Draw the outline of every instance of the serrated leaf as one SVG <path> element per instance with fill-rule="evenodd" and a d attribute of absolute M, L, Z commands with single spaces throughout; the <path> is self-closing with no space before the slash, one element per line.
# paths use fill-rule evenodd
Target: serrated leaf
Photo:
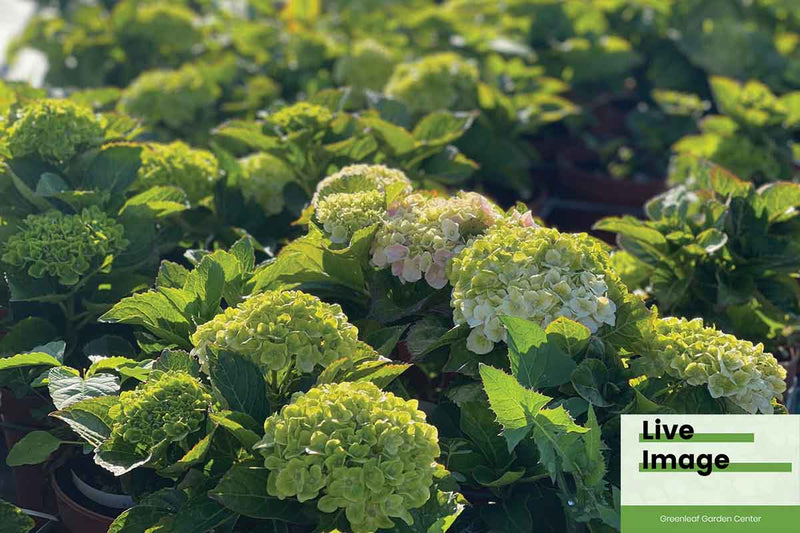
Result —
<path fill-rule="evenodd" d="M 589 342 L 591 335 L 590 330 L 585 326 L 566 317 L 558 317 L 547 326 L 546 330 L 548 342 L 554 343 L 565 353 L 571 357 L 574 357 L 584 351 Z"/>
<path fill-rule="evenodd" d="M 27 465 L 39 464 L 47 460 L 51 454 L 57 450 L 62 443 L 62 441 L 46 431 L 34 431 L 27 434 L 12 447 L 9 451 L 5 463 L 12 467 Z"/>
<path fill-rule="evenodd" d="M 61 362 L 49 354 L 41 352 L 28 352 L 30 353 L 18 354 L 10 357 L 0 358 L 0 371 L 34 366 L 55 367 L 61 366 Z"/>
<path fill-rule="evenodd" d="M 259 428 L 259 424 L 253 418 L 246 414 L 232 411 L 223 411 L 216 413 L 212 412 L 208 414 L 212 421 L 220 427 L 230 432 L 241 444 L 248 452 L 252 452 L 254 446 L 261 438 L 258 432 Z"/>
<path fill-rule="evenodd" d="M 576 364 L 572 358 L 562 351 L 557 343 L 549 342 L 547 334 L 536 324 L 530 321 L 505 315 L 500 318 L 508 333 L 509 358 L 512 374 L 524 388 L 540 388 L 557 386 L 568 382 Z"/>
<path fill-rule="evenodd" d="M 149 291 L 128 297 L 115 304 L 113 308 L 100 317 L 99 321 L 143 326 L 161 340 L 183 347 L 192 348 L 188 338 L 192 326 L 185 315 L 162 293 L 154 291 Z"/>
<path fill-rule="evenodd" d="M 97 447 L 110 436 L 113 421 L 108 414 L 110 408 L 118 404 L 119 396 L 106 396 L 108 397 L 92 398 L 76 403 L 64 409 L 55 412 L 50 415 L 67 423 L 70 427 L 74 431 L 90 444 Z"/>
<path fill-rule="evenodd" d="M 481 364 L 479 368 L 480 375 L 492 409 L 503 428 L 503 435 L 507 441 L 508 451 L 513 450 L 521 440 L 527 436 L 533 427 L 534 418 L 545 405 L 550 402 L 551 398 L 522 386 L 515 378 L 496 368 Z"/>
<path fill-rule="evenodd" d="M 413 519 L 413 524 L 410 526 L 400 519 L 394 519 L 395 526 L 391 531 L 398 533 L 444 533 L 448 531 L 466 507 L 468 503 L 462 495 L 456 492 L 448 492 L 437 489 L 431 492 L 431 496 L 424 506 L 409 511 Z"/>
<path fill-rule="evenodd" d="M 151 216 L 155 218 L 161 218 L 184 211 L 190 208 L 190 204 L 186 195 L 180 188 L 169 186 L 157 186 L 151 188 L 128 199 L 120 210 L 119 214 L 122 215 L 128 211 L 133 211 L 138 209 L 141 214 L 143 209 Z"/>
<path fill-rule="evenodd" d="M 608 371 L 605 365 L 600 361 L 596 359 L 585 359 L 577 367 L 572 374 L 571 381 L 573 386 L 578 393 L 582 397 L 592 404 L 602 407 L 607 406 L 611 404 L 604 398 L 605 387 L 608 380 Z"/>
<path fill-rule="evenodd" d="M 62 410 L 78 402 L 91 398 L 114 395 L 119 391 L 120 385 L 117 376 L 106 374 L 90 376 L 86 378 L 76 375 L 65 367 L 58 367 L 50 370 L 48 374 L 48 389 L 52 400 L 57 409 Z"/>
<path fill-rule="evenodd" d="M 112 144 L 101 149 L 89 165 L 86 171 L 83 186 L 89 189 L 108 190 L 115 194 L 123 193 L 136 179 L 141 163 L 141 147 L 130 144 Z"/>
<path fill-rule="evenodd" d="M 248 414 L 256 420 L 263 421 L 269 414 L 270 409 L 267 400 L 267 388 L 261 371 L 255 363 L 243 355 L 221 349 L 209 364 L 211 383 L 228 405 L 230 409 Z"/>

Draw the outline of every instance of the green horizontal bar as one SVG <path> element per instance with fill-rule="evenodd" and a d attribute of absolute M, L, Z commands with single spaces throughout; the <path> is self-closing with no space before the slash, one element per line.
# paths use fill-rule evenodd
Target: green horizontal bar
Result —
<path fill-rule="evenodd" d="M 730 463 L 725 469 L 714 468 L 712 472 L 733 473 L 788 473 L 792 472 L 792 463 L 772 463 L 766 462 L 762 463 L 756 462 L 742 462 L 740 463 Z M 639 463 L 639 472 L 654 473 L 697 472 L 698 467 L 691 469 L 677 466 L 673 469 L 670 465 L 666 468 L 659 466 L 655 468 L 644 468 L 644 463 Z"/>
<path fill-rule="evenodd" d="M 797 533 L 800 514 L 800 505 L 786 506 L 656 506 L 621 506 L 621 532 L 627 533 Z"/>
<path fill-rule="evenodd" d="M 702 443 L 752 443 L 756 440 L 754 433 L 697 433 L 690 439 L 684 440 L 677 435 L 672 439 L 668 439 L 662 435 L 657 439 L 649 439 L 645 440 L 643 434 L 639 434 L 639 443 L 646 443 L 691 443 L 695 442 Z"/>

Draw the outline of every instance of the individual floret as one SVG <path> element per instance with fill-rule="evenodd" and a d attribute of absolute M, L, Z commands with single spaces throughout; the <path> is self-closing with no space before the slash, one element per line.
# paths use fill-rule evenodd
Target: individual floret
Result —
<path fill-rule="evenodd" d="M 290 106 L 285 107 L 269 115 L 267 120 L 273 125 L 283 132 L 288 134 L 305 131 L 319 131 L 326 127 L 333 119 L 333 115 L 330 110 L 324 107 L 306 102 L 298 102 Z"/>
<path fill-rule="evenodd" d="M 406 400 L 380 390 L 372 383 L 345 383 L 315 387 L 306 393 L 296 395 L 291 403 L 265 421 L 263 438 L 255 447 L 265 458 L 265 465 L 268 470 L 267 493 L 280 499 L 295 498 L 301 502 L 317 499 L 317 508 L 324 513 L 333 513 L 343 509 L 354 533 L 370 532 L 396 526 L 391 518 L 399 518 L 411 526 L 413 519 L 409 510 L 421 507 L 428 501 L 439 452 L 437 428 L 426 422 L 425 414 L 419 410 L 417 400 Z"/>
<path fill-rule="evenodd" d="M 477 88 L 479 80 L 479 71 L 473 63 L 452 52 L 444 52 L 425 56 L 415 61 L 398 64 L 384 89 L 386 94 L 403 102 L 415 114 L 424 114 L 439 110 L 470 110 L 477 106 Z"/>
<path fill-rule="evenodd" d="M 193 204 L 212 194 L 213 185 L 219 174 L 219 167 L 216 157 L 209 151 L 198 149 L 194 149 L 179 140 L 168 144 L 150 143 L 143 146 L 141 164 L 137 175 L 138 189 L 144 189 L 154 186 L 175 186 L 181 188 Z"/>
<path fill-rule="evenodd" d="M 254 296 L 237 306 L 229 308 L 198 328 L 192 337 L 196 352 L 205 368 L 209 349 L 225 349 L 245 355 L 271 371 L 288 373 L 293 372 L 308 374 L 314 372 L 317 366 L 324 368 L 334 361 L 355 353 L 360 347 L 357 328 L 348 322 L 339 305 L 325 303 L 314 296 L 297 291 L 268 291 Z"/>
<path fill-rule="evenodd" d="M 335 66 L 334 75 L 341 84 L 350 86 L 360 89 L 367 89 L 375 91 L 380 91 L 388 81 L 397 62 L 396 56 L 391 49 L 372 39 L 365 39 L 355 43 L 349 54 L 339 59 Z"/>
<path fill-rule="evenodd" d="M 84 274 L 101 266 L 108 256 L 119 253 L 127 247 L 128 242 L 124 237 L 124 230 L 123 226 L 94 206 L 74 215 L 68 215 L 55 211 L 27 216 L 21 224 L 19 231 L 8 238 L 3 249 L 2 262 L 21 270 L 26 270 L 28 275 L 35 278 L 42 278 L 46 276 L 57 278 L 59 283 L 66 286 L 75 285 Z"/>
<path fill-rule="evenodd" d="M 489 200 L 478 193 L 463 191 L 452 197 L 431 197 L 420 193 L 411 195 L 391 206 L 385 221 L 379 228 L 372 246 L 372 264 L 378 268 L 391 267 L 392 273 L 404 282 L 414 282 L 424 278 L 430 286 L 439 289 L 447 284 L 446 267 L 451 258 L 463 248 L 470 238 L 480 234 L 503 218 L 503 212 Z"/>
<path fill-rule="evenodd" d="M 104 136 L 104 130 L 101 120 L 93 114 L 91 110 L 68 100 L 42 99 L 27 104 L 11 118 L 11 123 L 3 133 L 6 145 L 12 157 L 17 158 L 35 155 L 51 163 L 65 163 L 82 150 L 95 147 L 102 143 Z"/>
<path fill-rule="evenodd" d="M 164 124 L 169 127 L 177 129 L 193 122 L 201 111 L 213 105 L 220 93 L 220 88 L 197 67 L 193 65 L 186 65 L 177 70 L 154 70 L 143 73 L 126 88 L 122 95 L 119 105 L 121 111 L 142 119 L 149 124 Z"/>
<path fill-rule="evenodd" d="M 712 398 L 724 398 L 748 413 L 774 413 L 773 399 L 779 400 L 786 388 L 785 380 L 786 372 L 769 352 L 764 352 L 764 345 L 742 340 L 710 327 L 705 327 L 702 318 L 689 319 L 669 317 L 654 320 L 653 352 L 646 356 L 648 374 L 652 376 L 668 375 L 683 381 L 692 386 L 707 386 Z"/>
<path fill-rule="evenodd" d="M 178 442 L 183 440 L 190 434 L 200 429 L 205 419 L 207 410 L 212 399 L 198 380 L 190 375 L 180 371 L 169 371 L 140 385 L 134 390 L 121 393 L 118 404 L 109 411 L 109 416 L 112 420 L 112 440 L 120 438 L 136 447 L 138 451 L 148 455 L 154 446 L 165 440 L 169 442 Z"/>
<path fill-rule="evenodd" d="M 403 172 L 380 165 L 365 165 L 361 164 L 346 167 L 334 174 L 323 179 L 318 185 L 312 201 L 315 211 L 315 218 L 319 221 L 334 243 L 347 243 L 354 233 L 358 230 L 379 222 L 386 217 L 386 195 L 387 187 L 399 187 L 398 194 L 409 194 L 412 189 L 411 183 Z"/>
<path fill-rule="evenodd" d="M 607 254 L 596 241 L 584 234 L 568 234 L 552 229 L 499 224 L 482 236 L 475 239 L 452 260 L 448 269 L 448 276 L 453 288 L 451 299 L 455 324 L 467 323 L 472 329 L 466 344 L 472 352 L 482 354 L 491 351 L 495 343 L 506 340 L 506 333 L 499 316 L 508 315 L 531 320 L 545 327 L 556 318 L 564 316 L 582 324 L 594 332 L 604 325 L 615 325 L 617 304 L 609 297 L 609 284 L 613 275 Z"/>
<path fill-rule="evenodd" d="M 274 215 L 282 212 L 285 206 L 283 191 L 286 185 L 295 180 L 295 176 L 291 169 L 281 160 L 272 155 L 261 152 L 247 157 L 240 160 L 243 173 L 239 182 L 243 197 L 258 204 L 264 210 L 267 215 Z"/>

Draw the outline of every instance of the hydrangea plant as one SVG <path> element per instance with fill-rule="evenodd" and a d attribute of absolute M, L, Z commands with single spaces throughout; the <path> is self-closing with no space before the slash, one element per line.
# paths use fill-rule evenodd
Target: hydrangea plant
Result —
<path fill-rule="evenodd" d="M 256 153 L 240 160 L 243 173 L 239 181 L 239 186 L 245 199 L 256 203 L 269 215 L 274 215 L 283 211 L 285 204 L 283 193 L 284 187 L 295 179 L 294 173 L 282 160 L 270 154 L 264 153 Z"/>
<path fill-rule="evenodd" d="M 323 179 L 318 185 L 312 201 L 315 212 L 315 218 L 319 221 L 334 243 L 347 243 L 356 230 L 367 227 L 384 219 L 386 211 L 386 189 L 391 186 L 399 194 L 411 193 L 411 183 L 403 172 L 380 165 L 351 165 Z"/>
<path fill-rule="evenodd" d="M 302 373 L 311 374 L 317 366 L 323 367 L 359 349 L 358 329 L 350 323 L 339 305 L 324 303 L 317 297 L 298 291 L 267 291 L 250 298 L 238 306 L 229 308 L 198 328 L 192 336 L 195 351 L 203 364 L 207 365 L 209 349 L 224 349 L 243 354 L 271 371 L 290 373 L 295 369 Z"/>
<path fill-rule="evenodd" d="M 276 111 L 268 116 L 268 121 L 274 126 L 283 132 L 289 134 L 307 131 L 316 131 L 325 128 L 333 119 L 333 114 L 325 107 L 307 102 L 299 102 L 289 106 L 285 107 Z"/>
<path fill-rule="evenodd" d="M 104 138 L 103 122 L 88 109 L 68 100 L 40 99 L 23 106 L 17 113 L 10 116 L 10 123 L 3 132 L 4 142 L 12 158 L 20 158 L 33 155 L 51 163 L 65 163 L 83 149 L 99 146 Z"/>
<path fill-rule="evenodd" d="M 147 381 L 131 391 L 121 393 L 117 404 L 108 411 L 111 421 L 111 440 L 121 439 L 130 444 L 135 446 L 137 450 L 147 455 L 154 446 L 165 440 L 169 442 L 178 442 L 200 429 L 212 399 L 198 380 L 185 372 L 177 371 L 169 371 Z"/>
<path fill-rule="evenodd" d="M 296 395 L 291 404 L 284 407 L 265 421 L 263 438 L 255 447 L 264 457 L 264 464 L 270 472 L 267 484 L 267 493 L 280 499 L 294 498 L 302 502 L 316 499 L 317 508 L 324 513 L 333 513 L 342 508 L 354 533 L 371 532 L 379 529 L 396 527 L 392 518 L 399 518 L 411 526 L 414 521 L 409 510 L 421 507 L 429 500 L 439 450 L 437 429 L 426 422 L 425 414 L 419 410 L 417 400 L 405 400 L 391 393 L 382 391 L 372 383 L 345 383 L 315 387 L 306 393 Z"/>
<path fill-rule="evenodd" d="M 138 187 L 144 189 L 154 186 L 176 186 L 181 188 L 187 195 L 191 202 L 195 203 L 212 194 L 213 185 L 219 174 L 219 165 L 214 155 L 209 151 L 193 148 L 179 140 L 168 144 L 150 143 L 143 146 L 141 158 L 141 164 L 137 175 Z"/>
<path fill-rule="evenodd" d="M 617 304 L 609 296 L 611 270 L 608 256 L 599 243 L 585 234 L 567 234 L 551 229 L 500 224 L 489 230 L 484 236 L 476 238 L 453 259 L 448 268 L 448 276 L 453 288 L 451 303 L 455 324 L 467 323 L 472 329 L 466 343 L 470 351 L 480 354 L 491 351 L 495 343 L 506 340 L 506 331 L 499 318 L 504 315 L 528 319 L 545 327 L 556 318 L 562 316 L 575 320 L 595 332 L 604 325 L 615 325 Z"/>
<path fill-rule="evenodd" d="M 702 318 L 691 319 L 671 317 L 654 320 L 653 327 L 653 349 L 647 358 L 648 373 L 652 376 L 668 375 L 693 386 L 707 386 L 712 398 L 723 398 L 750 414 L 760 413 L 772 414 L 774 410 L 773 400 L 779 400 L 786 389 L 785 379 L 786 372 L 770 353 L 764 351 L 763 345 L 742 340 L 711 327 L 705 327 Z"/>
<path fill-rule="evenodd" d="M 380 91 L 390 78 L 397 62 L 396 54 L 392 50 L 373 39 L 364 39 L 353 44 L 349 53 L 338 60 L 334 69 L 334 76 L 341 84 L 351 86 L 358 89 L 367 89 L 375 91 Z"/>
<path fill-rule="evenodd" d="M 401 101 L 415 114 L 423 114 L 438 110 L 473 110 L 477 104 L 477 88 L 479 80 L 479 69 L 470 61 L 452 52 L 444 52 L 429 55 L 412 62 L 400 63 L 394 70 L 384 89 L 386 94 Z"/>
<path fill-rule="evenodd" d="M 135 79 L 123 92 L 118 106 L 120 111 L 142 119 L 149 125 L 163 125 L 173 129 L 178 129 L 192 124 L 202 110 L 213 105 L 220 93 L 220 88 L 214 81 L 205 76 L 201 69 L 194 65 L 188 64 L 177 70 L 154 70 L 145 72 Z"/>
<path fill-rule="evenodd" d="M 198 23 L 198 15 L 186 6 L 172 4 L 129 2 L 122 2 L 115 8 L 110 21 L 117 38 L 125 49 L 134 59 L 138 59 L 137 54 L 149 53 L 157 57 L 170 58 L 187 56 L 193 48 L 200 44 L 203 36 Z"/>
<path fill-rule="evenodd" d="M 77 284 L 79 280 L 91 270 L 101 267 L 109 255 L 113 255 L 125 249 L 128 243 L 124 236 L 124 227 L 95 206 L 83 210 L 80 214 L 68 215 L 55 211 L 28 216 L 23 221 L 19 230 L 8 238 L 3 248 L 2 261 L 16 269 L 25 270 L 30 277 L 39 278 L 48 277 L 56 278 L 61 285 L 70 286 Z"/>
<path fill-rule="evenodd" d="M 378 268 L 391 267 L 392 273 L 404 282 L 414 282 L 424 278 L 430 286 L 439 289 L 447 284 L 446 268 L 450 259 L 462 249 L 471 237 L 480 234 L 503 218 L 503 211 L 479 193 L 461 191 L 451 198 L 429 197 L 420 193 L 405 197 L 390 207 L 384 224 L 379 228 L 372 246 L 372 264 Z M 524 219 L 533 224 L 529 213 Z"/>

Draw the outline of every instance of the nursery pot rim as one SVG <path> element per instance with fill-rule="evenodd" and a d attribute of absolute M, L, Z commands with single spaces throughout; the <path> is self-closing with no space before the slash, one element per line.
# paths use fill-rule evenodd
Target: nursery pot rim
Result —
<path fill-rule="evenodd" d="M 58 471 L 64 469 L 64 466 L 53 473 L 51 477 L 51 485 L 56 496 L 57 501 L 59 505 L 59 513 L 62 523 L 68 525 L 64 518 L 64 514 L 61 509 L 62 505 L 76 515 L 84 518 L 84 520 L 105 524 L 108 528 L 115 519 L 116 516 L 112 516 L 100 513 L 87 508 L 77 502 L 71 497 L 67 493 L 61 486 L 58 480 Z"/>
<path fill-rule="evenodd" d="M 91 500 L 106 507 L 123 510 L 127 509 L 136 504 L 130 496 L 123 494 L 117 494 L 101 490 L 95 487 L 81 478 L 76 472 L 74 468 L 70 467 L 70 472 L 72 481 L 78 491 Z"/>

